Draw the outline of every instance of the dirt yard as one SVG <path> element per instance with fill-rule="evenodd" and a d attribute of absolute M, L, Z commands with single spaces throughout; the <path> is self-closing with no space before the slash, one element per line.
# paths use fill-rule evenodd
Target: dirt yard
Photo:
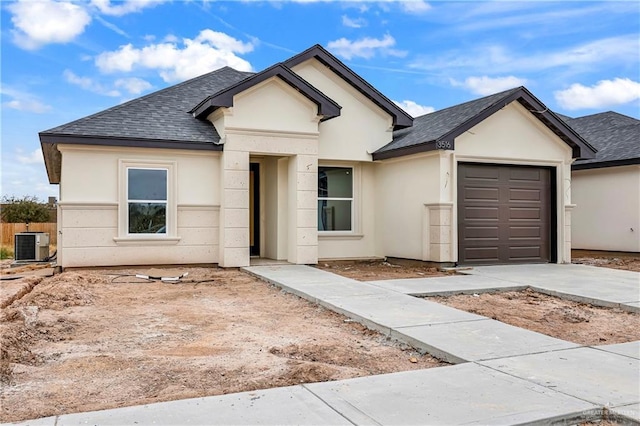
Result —
<path fill-rule="evenodd" d="M 329 261 L 321 262 L 316 266 L 320 269 L 340 275 L 349 278 L 361 281 L 370 281 L 394 279 L 413 278 L 440 276 L 445 276 L 451 273 L 441 271 L 437 268 L 419 264 L 418 262 L 410 262 L 406 264 L 396 264 L 380 260 L 373 260 L 369 261 Z"/>
<path fill-rule="evenodd" d="M 430 300 L 473 313 L 489 317 L 505 323 L 527 329 L 582 345 L 600 345 L 620 343 L 640 340 L 640 314 L 626 312 L 619 309 L 603 308 L 565 300 L 555 297 L 545 295 L 529 289 L 516 292 L 488 293 L 477 295 L 460 295 L 445 297 L 429 297 Z"/>
<path fill-rule="evenodd" d="M 0 326 L 0 422 L 16 421 L 52 415 L 267 388 L 310 382 L 324 381 L 445 365 L 430 356 L 422 356 L 412 349 L 389 341 L 383 336 L 330 311 L 283 292 L 236 270 L 189 268 L 185 282 L 177 284 L 150 282 L 128 276 L 112 275 L 140 272 L 135 270 L 98 270 L 67 272 L 50 278 L 36 277 L 23 278 L 36 284 L 32 291 L 2 310 Z"/>
<path fill-rule="evenodd" d="M 640 254 L 636 253 L 614 252 L 597 251 L 577 250 L 572 250 L 572 263 L 576 264 L 580 264 L 626 270 L 640 272 Z"/>

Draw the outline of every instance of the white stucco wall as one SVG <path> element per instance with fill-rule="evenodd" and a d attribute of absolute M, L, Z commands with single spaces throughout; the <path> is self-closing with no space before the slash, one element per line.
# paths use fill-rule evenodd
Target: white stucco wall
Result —
<path fill-rule="evenodd" d="M 59 248 L 63 267 L 115 265 L 203 263 L 214 263 L 218 262 L 219 191 L 218 180 L 220 165 L 220 154 L 199 151 L 94 147 L 71 145 L 58 145 L 62 155 L 61 188 L 59 207 Z M 123 201 L 126 189 L 122 177 L 122 166 L 128 162 L 149 165 L 160 165 L 171 164 L 172 176 L 170 184 L 169 207 L 175 226 L 168 238 L 159 238 L 129 237 L 123 234 L 122 218 L 127 206 Z"/>
<path fill-rule="evenodd" d="M 370 153 L 392 141 L 392 118 L 341 78 L 315 59 L 311 59 L 294 67 L 293 71 L 299 75 L 341 106 L 340 116 L 324 122 L 320 123 L 319 158 L 323 160 L 372 161 Z"/>
<path fill-rule="evenodd" d="M 278 77 L 273 77 L 249 89 L 234 96 L 233 107 L 223 109 L 225 122 L 221 123 L 218 117 L 219 113 L 214 112 L 209 118 L 220 132 L 225 135 L 231 130 L 251 130 L 265 133 L 272 132 L 281 133 L 310 134 L 317 135 L 319 118 L 317 114 L 317 106 Z"/>
<path fill-rule="evenodd" d="M 375 188 L 377 197 L 375 203 L 376 228 L 378 243 L 378 252 L 383 256 L 422 260 L 425 252 L 423 230 L 425 218 L 425 204 L 437 203 L 440 199 L 440 152 L 433 152 L 384 161 L 376 164 L 375 177 Z"/>
<path fill-rule="evenodd" d="M 574 248 L 580 249 L 640 252 L 640 165 L 623 166 L 573 171 L 572 184 L 572 193 L 573 201 L 576 206 L 573 210 L 572 219 L 572 240 Z"/>

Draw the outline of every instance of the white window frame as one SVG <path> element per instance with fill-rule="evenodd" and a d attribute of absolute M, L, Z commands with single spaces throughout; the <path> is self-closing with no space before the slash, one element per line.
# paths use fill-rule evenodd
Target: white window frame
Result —
<path fill-rule="evenodd" d="M 131 160 L 120 159 L 119 164 L 119 183 L 118 187 L 119 195 L 118 236 L 113 240 L 120 245 L 133 245 L 176 244 L 181 240 L 177 235 L 177 166 L 175 161 Z M 128 195 L 128 169 L 167 170 L 167 200 L 129 200 Z M 129 233 L 129 202 L 160 203 L 166 203 L 166 233 L 157 234 L 137 233 Z"/>
<path fill-rule="evenodd" d="M 333 162 L 329 163 L 322 163 L 318 165 L 318 186 L 319 184 L 319 171 L 320 167 L 325 167 L 346 168 L 351 169 L 352 181 L 352 198 L 332 197 L 322 197 L 316 196 L 317 201 L 326 200 L 328 201 L 337 200 L 351 201 L 351 230 L 318 230 L 318 237 L 343 236 L 351 236 L 358 235 L 359 227 L 358 212 L 359 205 L 358 198 L 360 194 L 360 171 L 358 166 L 351 163 L 346 164 L 342 163 Z"/>
<path fill-rule="evenodd" d="M 155 233 L 130 233 L 130 204 L 164 204 L 165 210 L 165 224 L 164 222 L 165 232 L 159 234 L 166 235 L 168 232 L 168 222 L 167 218 L 168 208 L 168 199 L 169 169 L 162 167 L 127 167 L 126 170 L 127 206 L 127 214 L 126 227 L 128 236 L 146 235 L 145 236 L 155 235 Z M 146 170 L 165 171 L 166 199 L 162 200 L 142 199 L 129 199 L 129 170 Z"/>

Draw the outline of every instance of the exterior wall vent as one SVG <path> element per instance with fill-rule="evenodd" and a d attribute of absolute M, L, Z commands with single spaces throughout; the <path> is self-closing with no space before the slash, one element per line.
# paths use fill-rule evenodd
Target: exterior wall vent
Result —
<path fill-rule="evenodd" d="M 19 233 L 15 235 L 14 252 L 14 259 L 17 261 L 44 261 L 49 255 L 49 234 L 40 232 L 27 232 L 23 233 Z"/>

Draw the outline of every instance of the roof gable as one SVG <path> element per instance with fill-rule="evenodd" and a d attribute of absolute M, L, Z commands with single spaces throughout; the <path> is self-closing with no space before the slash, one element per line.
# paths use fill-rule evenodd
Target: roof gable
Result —
<path fill-rule="evenodd" d="M 393 117 L 393 125 L 395 129 L 402 129 L 413 125 L 413 118 L 402 109 L 354 72 L 320 45 L 315 45 L 303 52 L 283 62 L 289 69 L 308 60 L 314 58 L 339 76 L 362 94 L 387 113 Z"/>
<path fill-rule="evenodd" d="M 278 77 L 313 102 L 318 106 L 318 114 L 323 116 L 322 121 L 330 119 L 339 116 L 341 107 L 336 103 L 288 68 L 282 64 L 277 64 L 269 68 L 229 87 L 223 89 L 205 99 L 192 108 L 190 112 L 198 119 L 204 119 L 212 112 L 220 107 L 232 107 L 234 96 L 256 85 L 273 77 Z"/>
<path fill-rule="evenodd" d="M 593 158 L 596 150 L 577 133 L 543 104 L 524 87 L 519 87 L 441 110 L 416 118 L 412 128 L 396 131 L 392 142 L 372 154 L 375 161 L 439 149 L 455 149 L 455 138 L 512 102 L 517 101 L 529 111 L 555 134 L 572 148 L 572 154 L 574 158 Z"/>

